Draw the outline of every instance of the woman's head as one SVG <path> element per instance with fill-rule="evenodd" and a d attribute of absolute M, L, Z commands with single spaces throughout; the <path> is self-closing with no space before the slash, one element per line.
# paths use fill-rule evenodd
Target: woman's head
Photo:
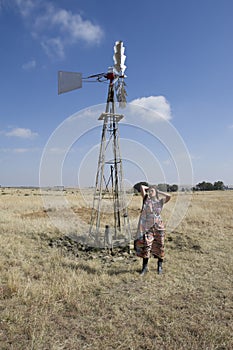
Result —
<path fill-rule="evenodd" d="M 148 192 L 149 197 L 152 197 L 150 198 L 154 197 L 158 198 L 157 186 L 155 185 L 151 185 L 150 187 L 149 185 Z"/>

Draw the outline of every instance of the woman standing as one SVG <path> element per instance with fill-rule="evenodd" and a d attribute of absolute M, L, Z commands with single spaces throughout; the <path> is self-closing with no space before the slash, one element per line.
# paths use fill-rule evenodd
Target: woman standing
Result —
<path fill-rule="evenodd" d="M 141 275 L 144 275 L 148 270 L 148 262 L 151 254 L 158 259 L 157 271 L 160 275 L 162 272 L 162 264 L 164 257 L 164 240 L 165 236 L 164 225 L 160 214 L 163 208 L 163 205 L 169 201 L 171 197 L 168 193 L 163 192 L 159 191 L 155 185 L 150 186 L 140 185 L 140 191 L 143 198 L 143 205 L 141 213 L 139 220 L 136 245 L 136 255 L 143 258 L 143 264 L 142 268 Z M 162 198 L 158 197 L 162 195 Z"/>

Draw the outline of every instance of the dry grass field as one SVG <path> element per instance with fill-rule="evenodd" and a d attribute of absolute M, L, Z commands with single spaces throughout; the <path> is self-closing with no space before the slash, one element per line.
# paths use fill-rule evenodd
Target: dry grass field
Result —
<path fill-rule="evenodd" d="M 55 212 L 63 221 L 64 231 L 59 231 L 44 208 L 39 190 L 0 188 L 0 236 L 1 244 L 0 267 L 0 350 L 80 350 L 84 349 L 97 350 L 144 350 L 203 349 L 214 350 L 233 349 L 233 286 L 232 282 L 233 270 L 232 256 L 233 242 L 233 191 L 222 191 L 188 194 L 183 195 L 192 197 L 187 214 L 173 232 L 168 232 L 166 238 L 166 255 L 163 275 L 156 275 L 156 260 L 150 260 L 150 272 L 142 278 L 139 274 L 142 260 L 126 253 L 111 255 L 106 252 L 89 254 L 84 251 L 77 254 L 66 245 L 51 245 L 51 241 L 61 241 L 69 231 L 69 223 L 58 206 L 49 208 L 51 213 Z M 88 222 L 89 215 L 79 194 L 74 190 L 67 190 L 65 195 L 75 214 L 82 216 L 83 225 Z M 140 196 L 133 196 L 129 206 L 132 219 L 132 228 L 135 229 L 141 205 Z M 165 221 L 174 204 L 175 195 L 164 209 L 164 217 Z M 57 194 L 51 193 L 55 204 Z M 77 231 L 82 230 L 77 224 Z"/>

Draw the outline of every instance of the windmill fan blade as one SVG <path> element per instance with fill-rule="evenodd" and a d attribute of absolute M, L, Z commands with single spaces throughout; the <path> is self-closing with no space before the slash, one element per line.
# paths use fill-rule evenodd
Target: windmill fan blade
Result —
<path fill-rule="evenodd" d="M 114 62 L 114 67 L 118 73 L 124 75 L 124 72 L 126 68 L 126 66 L 124 65 L 126 57 L 124 54 L 125 48 L 122 41 L 118 41 L 115 43 L 114 50 L 114 54 L 113 58 Z"/>
<path fill-rule="evenodd" d="M 82 87 L 82 73 L 71 72 L 59 71 L 58 74 L 58 94 L 60 94 L 74 90 Z"/>

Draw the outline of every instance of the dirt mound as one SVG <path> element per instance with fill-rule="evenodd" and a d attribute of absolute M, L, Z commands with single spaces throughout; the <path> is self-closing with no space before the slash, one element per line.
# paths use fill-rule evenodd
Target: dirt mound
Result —
<path fill-rule="evenodd" d="M 111 261 L 136 258 L 134 252 L 131 250 L 129 250 L 129 245 L 122 246 L 118 246 L 113 248 L 102 248 L 94 247 L 90 246 L 83 242 L 75 240 L 68 236 L 56 238 L 51 238 L 49 241 L 49 246 L 52 248 L 61 248 L 64 254 L 71 254 L 78 258 L 80 257 L 85 260 L 95 259 L 99 259 L 104 262 L 106 262 L 106 260 Z"/>

